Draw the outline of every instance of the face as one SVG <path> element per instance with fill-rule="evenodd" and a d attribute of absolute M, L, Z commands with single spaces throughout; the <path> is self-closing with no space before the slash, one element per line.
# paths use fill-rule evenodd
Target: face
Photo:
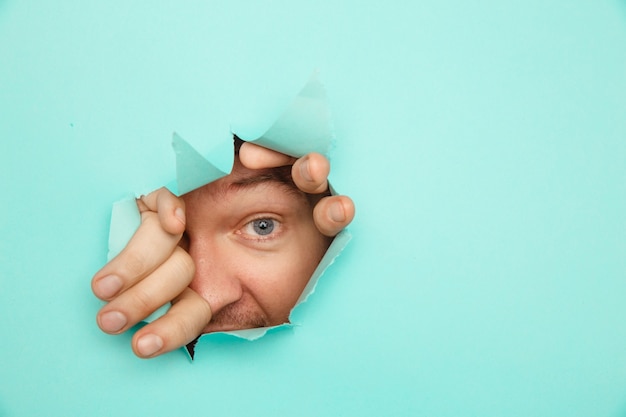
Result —
<path fill-rule="evenodd" d="M 214 316 L 203 332 L 227 331 L 277 325 L 288 322 L 288 316 L 330 243 L 317 229 L 313 221 L 311 197 L 297 190 L 284 168 L 268 170 L 252 170 L 244 168 L 236 157 L 231 174 L 182 196 L 186 205 L 187 229 L 181 245 L 189 252 L 196 266 L 196 272 L 190 287 L 209 302 Z"/>

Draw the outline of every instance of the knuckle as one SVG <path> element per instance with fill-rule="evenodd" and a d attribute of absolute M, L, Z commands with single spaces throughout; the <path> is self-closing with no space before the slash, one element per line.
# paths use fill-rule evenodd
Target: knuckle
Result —
<path fill-rule="evenodd" d="M 206 300 L 189 288 L 186 288 L 181 295 L 174 300 L 172 309 L 168 312 L 169 318 L 173 323 L 177 323 L 176 326 L 185 336 L 189 340 L 193 339 L 201 333 L 203 328 L 210 322 L 212 315 L 212 311 L 209 304 Z"/>
<path fill-rule="evenodd" d="M 146 265 L 146 261 L 145 256 L 137 252 L 133 251 L 129 251 L 124 254 L 123 262 L 121 264 L 121 275 L 130 279 L 143 275 L 145 273 Z"/>
<path fill-rule="evenodd" d="M 193 320 L 188 317 L 182 316 L 178 316 L 175 322 L 175 326 L 177 330 L 177 334 L 176 338 L 180 340 L 181 344 L 196 337 L 200 330 L 198 330 L 196 325 Z"/>
<path fill-rule="evenodd" d="M 154 212 L 154 211 L 150 211 L 145 213 L 145 215 L 142 219 L 142 223 L 141 228 L 146 229 L 160 228 L 160 223 L 158 219 L 157 213 Z"/>
<path fill-rule="evenodd" d="M 198 305 L 196 309 L 199 311 L 199 315 L 202 319 L 201 321 L 203 326 L 210 321 L 210 320 L 212 316 L 212 311 L 208 301 L 203 298 L 199 296 L 197 298 L 198 302 L 197 303 Z"/>
<path fill-rule="evenodd" d="M 136 288 L 132 295 L 133 297 L 133 307 L 139 316 L 144 317 L 152 313 L 158 306 L 155 306 L 154 298 L 151 293 L 148 292 L 141 288 Z"/>
<path fill-rule="evenodd" d="M 193 315 L 187 314 L 179 314 L 176 319 L 180 333 L 182 339 L 190 340 L 198 336 L 202 331 L 202 330 L 211 319 L 211 311 L 207 301 L 199 297 L 193 305 Z"/>
<path fill-rule="evenodd" d="M 175 251 L 175 255 L 172 260 L 172 271 L 175 276 L 180 277 L 186 277 L 190 281 L 195 273 L 195 264 L 191 256 L 185 251 L 181 247 L 176 247 Z"/>

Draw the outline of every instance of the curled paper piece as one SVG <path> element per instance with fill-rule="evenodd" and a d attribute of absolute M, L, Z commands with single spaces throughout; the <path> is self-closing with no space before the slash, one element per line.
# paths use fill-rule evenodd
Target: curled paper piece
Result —
<path fill-rule="evenodd" d="M 235 126 L 232 131 L 243 140 L 295 157 L 300 157 L 311 152 L 315 152 L 328 156 L 334 137 L 331 115 L 324 86 L 319 80 L 318 74 L 314 73 L 309 81 L 284 112 L 266 132 L 259 132 L 252 127 Z"/>
<path fill-rule="evenodd" d="M 318 152 L 328 157 L 334 138 L 331 117 L 324 88 L 315 73 L 283 114 L 264 132 L 259 133 L 255 126 L 240 126 L 232 130 L 233 134 L 246 141 L 295 157 L 299 157 L 311 152 Z M 172 143 L 176 158 L 176 181 L 166 187 L 179 196 L 212 182 L 229 174 L 233 166 L 234 156 L 232 136 L 210 151 L 209 156 L 205 158 L 180 136 L 174 133 Z M 110 229 L 108 259 L 115 257 L 126 245 L 141 223 L 140 215 L 134 198 L 128 198 L 117 202 L 113 205 Z M 298 305 L 305 301 L 315 290 L 318 280 L 341 252 L 352 237 L 346 229 L 336 236 L 323 257 L 291 312 L 290 319 Z M 222 332 L 217 332 L 249 340 L 255 340 L 265 335 L 269 329 L 293 326 L 292 322 L 277 326 Z M 169 308 L 169 302 L 143 321 L 150 322 L 165 314 Z M 210 334 L 206 334 L 199 337 L 200 341 Z M 331 186 L 331 193 L 335 193 Z"/>

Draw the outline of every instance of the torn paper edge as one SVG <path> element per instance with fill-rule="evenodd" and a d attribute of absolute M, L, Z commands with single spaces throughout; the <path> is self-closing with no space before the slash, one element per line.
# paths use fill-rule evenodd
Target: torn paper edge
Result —
<path fill-rule="evenodd" d="M 254 129 L 247 129 L 241 126 L 231 128 L 231 132 L 243 140 L 296 157 L 300 157 L 311 152 L 318 152 L 328 157 L 334 141 L 334 137 L 331 114 L 327 102 L 325 90 L 316 71 L 291 104 L 269 129 L 260 135 L 256 135 Z M 205 158 L 175 132 L 171 141 L 176 157 L 176 182 L 167 186 L 174 194 L 180 196 L 229 174 L 232 169 L 234 154 L 232 138 L 223 142 L 211 151 L 209 157 Z M 121 252 L 140 225 L 140 214 L 134 197 L 130 196 L 113 204 L 110 229 L 108 261 Z M 314 293 L 319 279 L 341 253 L 351 238 L 349 231 L 345 228 L 333 240 L 308 282 L 305 288 L 290 313 L 290 319 L 299 305 L 303 303 Z M 295 326 L 291 322 L 276 326 L 205 334 L 199 336 L 198 341 L 214 334 L 223 334 L 252 341 L 264 336 L 269 330 Z M 150 323 L 165 314 L 169 308 L 168 302 L 143 321 Z M 334 189 L 329 185 L 332 195 L 336 194 Z"/>

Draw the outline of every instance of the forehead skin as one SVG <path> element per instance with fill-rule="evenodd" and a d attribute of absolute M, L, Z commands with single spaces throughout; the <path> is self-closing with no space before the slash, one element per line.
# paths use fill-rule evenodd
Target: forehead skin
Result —
<path fill-rule="evenodd" d="M 312 206 L 307 195 L 298 190 L 291 181 L 288 167 L 266 170 L 251 170 L 243 167 L 236 157 L 232 174 L 182 196 L 186 203 L 187 221 L 186 237 L 181 245 L 190 253 L 196 266 L 196 273 L 190 286 L 209 302 L 214 316 L 203 332 L 225 331 L 278 325 L 287 322 L 289 314 L 330 243 L 315 227 L 312 215 Z M 252 232 L 250 221 L 266 218 L 274 220 L 275 228 L 271 235 L 260 237 Z"/>

